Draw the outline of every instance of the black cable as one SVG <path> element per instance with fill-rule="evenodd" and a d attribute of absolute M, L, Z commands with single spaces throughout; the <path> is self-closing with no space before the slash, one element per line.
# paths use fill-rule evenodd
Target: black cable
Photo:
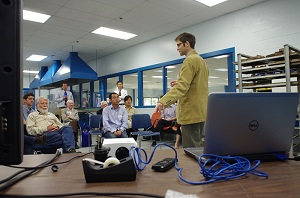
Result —
<path fill-rule="evenodd" d="M 0 187 L 0 192 L 1 192 L 12 186 L 16 183 L 29 176 L 35 172 L 39 171 L 41 168 L 38 167 L 42 167 L 54 161 L 60 154 L 60 153 L 61 152 L 57 151 L 54 157 L 51 159 L 45 162 L 44 162 L 37 166 L 36 167 L 35 169 L 31 167 L 31 169 L 25 169 L 20 171 L 5 179 L 0 181 L 1 185 L 2 183 L 6 183 Z M 22 173 L 26 173 L 27 174 L 22 175 L 14 180 L 13 179 L 17 176 L 21 174 Z"/>
<path fill-rule="evenodd" d="M 93 153 L 92 152 L 84 154 L 85 155 L 76 156 L 68 160 L 61 162 L 56 163 L 52 163 L 60 154 L 59 150 L 55 156 L 51 159 L 35 167 L 24 167 L 9 165 L 8 167 L 16 168 L 20 168 L 24 169 L 5 179 L 1 181 L 0 182 L 4 183 L 5 181 L 9 182 L 4 185 L 0 187 L 0 191 L 1 192 L 12 186 L 16 183 L 27 177 L 40 170 L 43 168 L 56 164 L 63 164 L 87 155 L 91 153 Z M 102 196 L 121 197 L 119 196 L 126 197 L 139 196 L 146 197 L 159 198 L 163 198 L 164 196 L 152 194 L 142 193 L 138 193 L 118 192 L 83 192 L 79 193 L 71 193 L 63 194 L 41 195 L 28 195 L 6 194 L 0 194 L 0 197 L 22 197 L 26 198 L 37 197 L 65 197 L 84 196 Z M 10 180 L 12 179 L 18 175 L 25 172 L 28 172 L 15 180 Z"/>
<path fill-rule="evenodd" d="M 34 167 L 28 167 L 22 166 L 6 165 L 9 167 L 14 168 L 27 169 L 31 170 L 32 169 L 38 169 L 36 168 L 40 169 L 54 165 L 67 163 L 75 159 L 77 159 L 85 156 L 92 153 L 93 152 L 88 152 L 90 153 L 86 153 L 82 155 L 76 156 L 68 160 L 60 162 L 52 163 L 46 165 L 40 166 L 41 165 Z M 56 158 L 53 160 L 54 161 Z"/>
<path fill-rule="evenodd" d="M 0 181 L 0 184 L 4 183 L 10 180 L 20 174 L 29 170 L 24 170 L 26 169 L 19 171 L 8 177 Z"/>
<path fill-rule="evenodd" d="M 142 193 L 137 193 L 119 192 L 82 192 L 80 193 L 75 193 L 61 194 L 43 195 L 25 195 L 7 194 L 3 194 L 5 195 L 0 194 L 0 197 L 21 197 L 25 198 L 38 197 L 66 197 L 83 196 L 105 196 L 118 197 L 122 196 L 123 197 L 127 197 L 140 196 L 145 197 L 160 198 L 164 198 L 164 196 L 152 194 Z"/>

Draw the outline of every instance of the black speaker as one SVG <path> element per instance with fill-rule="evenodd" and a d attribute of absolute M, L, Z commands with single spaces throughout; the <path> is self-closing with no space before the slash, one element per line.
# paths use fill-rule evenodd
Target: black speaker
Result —
<path fill-rule="evenodd" d="M 0 164 L 6 165 L 19 164 L 23 161 L 23 127 L 22 104 L 21 96 L 22 97 L 23 78 L 22 74 L 23 70 L 21 53 L 22 47 L 22 5 L 20 0 L 0 0 L 0 78 L 0 154 Z"/>

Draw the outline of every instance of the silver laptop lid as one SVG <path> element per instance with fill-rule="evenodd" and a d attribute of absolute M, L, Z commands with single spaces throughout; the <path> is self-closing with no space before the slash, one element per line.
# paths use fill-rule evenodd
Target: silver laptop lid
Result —
<path fill-rule="evenodd" d="M 207 117 L 205 128 L 205 142 L 204 153 L 208 154 L 225 155 L 241 155 L 267 153 L 282 152 L 288 152 L 290 149 L 292 138 L 294 131 L 295 122 L 299 97 L 298 93 L 214 93 L 209 95 Z"/>

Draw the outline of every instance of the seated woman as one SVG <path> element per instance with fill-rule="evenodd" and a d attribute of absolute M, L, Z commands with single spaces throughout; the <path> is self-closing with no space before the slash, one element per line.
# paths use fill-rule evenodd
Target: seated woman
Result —
<path fill-rule="evenodd" d="M 124 99 L 125 107 L 126 110 L 128 115 L 128 127 L 126 131 L 127 131 L 129 137 L 129 133 L 135 130 L 132 129 L 132 115 L 135 114 L 136 114 L 136 110 L 133 106 L 132 108 L 132 97 L 130 95 L 126 95 Z"/>
<path fill-rule="evenodd" d="M 176 108 L 177 108 L 176 104 L 172 104 L 172 105 L 168 107 L 161 111 L 161 114 L 160 119 L 156 120 L 154 124 L 154 131 L 160 132 L 171 131 L 175 132 L 176 134 L 176 139 L 175 148 L 178 148 L 178 146 L 181 134 L 180 127 L 177 123 L 176 120 Z M 154 141 L 154 145 L 156 144 Z"/>

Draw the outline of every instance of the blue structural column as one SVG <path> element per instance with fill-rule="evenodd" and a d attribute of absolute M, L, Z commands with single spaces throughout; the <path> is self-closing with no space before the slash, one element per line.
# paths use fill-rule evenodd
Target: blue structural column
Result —
<path fill-rule="evenodd" d="M 79 94 L 80 92 L 79 97 L 79 106 L 82 107 L 82 84 L 79 84 Z"/>
<path fill-rule="evenodd" d="M 162 68 L 163 81 L 162 79 L 163 87 L 163 91 L 162 89 L 163 93 L 162 92 L 163 96 L 167 91 L 167 85 L 168 87 L 167 82 L 167 69 L 165 66 L 163 67 Z"/>
<path fill-rule="evenodd" d="M 99 79 L 100 95 L 102 101 L 106 101 L 107 86 L 107 79 Z"/>
<path fill-rule="evenodd" d="M 230 54 L 231 55 L 227 57 L 228 73 L 228 92 L 236 92 L 236 83 L 235 79 L 237 77 L 234 75 L 236 75 L 234 71 L 235 69 L 235 65 L 233 63 L 235 59 L 235 55 L 234 51 Z"/>
<path fill-rule="evenodd" d="M 143 96 L 143 73 L 142 71 L 138 71 L 138 82 L 140 82 L 138 85 L 138 102 L 137 106 L 142 106 L 144 105 Z"/>
<path fill-rule="evenodd" d="M 94 99 L 93 101 L 94 97 L 94 81 L 90 82 L 90 96 L 89 107 L 94 107 L 93 103 L 94 105 Z"/>
<path fill-rule="evenodd" d="M 119 77 L 119 82 L 120 80 L 123 84 L 123 76 L 121 74 Z"/>

